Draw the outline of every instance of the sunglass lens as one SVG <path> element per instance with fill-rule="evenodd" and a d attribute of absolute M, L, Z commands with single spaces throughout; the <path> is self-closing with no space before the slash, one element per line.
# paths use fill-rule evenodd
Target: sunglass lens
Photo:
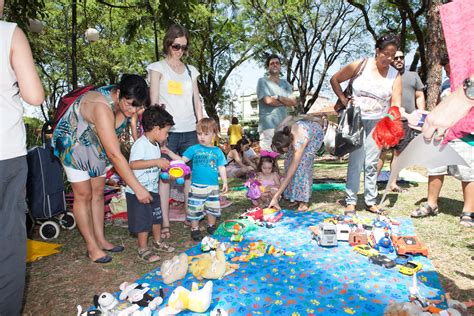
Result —
<path fill-rule="evenodd" d="M 170 46 L 175 50 L 178 51 L 180 50 L 185 51 L 187 50 L 187 46 L 186 45 L 174 44 Z"/>

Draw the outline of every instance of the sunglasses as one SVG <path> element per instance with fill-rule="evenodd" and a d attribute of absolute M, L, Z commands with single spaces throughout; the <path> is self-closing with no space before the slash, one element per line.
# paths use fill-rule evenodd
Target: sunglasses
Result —
<path fill-rule="evenodd" d="M 404 60 L 404 56 L 397 56 L 392 59 L 395 61 L 400 60 Z"/>
<path fill-rule="evenodd" d="M 174 51 L 180 51 L 178 50 L 187 51 L 188 48 L 187 45 L 176 44 L 172 44 L 171 47 Z"/>

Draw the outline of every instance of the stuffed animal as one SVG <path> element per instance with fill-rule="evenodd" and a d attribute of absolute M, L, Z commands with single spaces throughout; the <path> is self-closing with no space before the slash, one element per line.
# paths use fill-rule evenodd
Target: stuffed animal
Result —
<path fill-rule="evenodd" d="M 165 284 L 170 284 L 176 281 L 184 278 L 188 270 L 188 257 L 186 253 L 182 253 L 178 256 L 174 256 L 171 260 L 165 260 L 162 264 L 160 270 L 157 274 L 161 275 Z"/>
<path fill-rule="evenodd" d="M 159 296 L 154 298 L 148 292 L 150 289 L 149 284 L 145 283 L 141 284 L 134 283 L 130 284 L 127 282 L 125 282 L 120 285 L 120 290 L 122 291 L 119 296 L 119 300 L 123 300 L 127 299 L 130 303 L 135 304 L 141 307 L 149 308 L 151 310 L 155 310 L 163 301 L 163 297 Z M 163 295 L 161 290 L 161 295 Z"/>
<path fill-rule="evenodd" d="M 159 316 L 174 315 L 186 310 L 201 313 L 205 312 L 209 309 L 212 299 L 212 295 L 213 285 L 212 281 L 208 281 L 202 289 L 198 290 L 198 285 L 195 283 L 192 284 L 192 290 L 190 291 L 179 285 L 172 293 L 170 297 L 168 302 L 168 306 L 163 309 L 159 310 Z"/>
<path fill-rule="evenodd" d="M 181 160 L 174 160 L 170 162 L 170 166 L 168 169 L 162 170 L 160 176 L 163 180 L 167 180 L 171 177 L 175 178 L 176 179 L 176 183 L 181 185 L 185 183 L 184 177 L 190 174 L 191 171 L 189 167 Z"/>
<path fill-rule="evenodd" d="M 230 264 L 226 262 L 226 258 L 224 252 L 220 249 L 216 249 L 218 250 L 191 257 L 188 258 L 191 262 L 189 271 L 199 280 L 206 279 L 220 279 L 229 274 L 235 271 L 240 265 L 234 264 Z"/>
<path fill-rule="evenodd" d="M 77 305 L 77 309 L 78 311 L 77 316 L 96 316 L 103 315 L 101 311 L 99 310 L 85 311 L 83 314 L 83 309 L 81 305 Z"/>

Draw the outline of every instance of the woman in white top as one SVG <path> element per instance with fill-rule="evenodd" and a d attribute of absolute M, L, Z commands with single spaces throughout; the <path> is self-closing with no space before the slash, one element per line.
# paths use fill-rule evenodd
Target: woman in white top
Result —
<path fill-rule="evenodd" d="M 26 147 L 26 133 L 23 121 L 23 107 L 21 99 L 32 105 L 39 106 L 44 100 L 44 91 L 39 77 L 37 73 L 31 51 L 26 37 L 22 30 L 13 23 L 0 21 L 0 164 L 0 285 L 0 315 L 20 315 L 22 304 L 25 279 L 26 243 L 25 214 L 26 210 L 25 197 L 25 190 L 27 174 Z M 0 18 L 3 14 L 4 1 L 0 0 Z"/>
<path fill-rule="evenodd" d="M 197 143 L 196 128 L 196 122 L 203 117 L 202 109 L 197 82 L 197 78 L 200 74 L 194 66 L 184 64 L 181 59 L 187 52 L 189 45 L 189 35 L 187 30 L 183 27 L 179 25 L 172 25 L 168 30 L 163 41 L 163 51 L 165 55 L 165 59 L 151 64 L 147 67 L 150 83 L 150 98 L 151 104 L 163 104 L 168 112 L 173 116 L 175 124 L 171 129 L 169 134 L 167 147 L 173 152 L 181 156 L 187 148 Z M 170 238 L 168 210 L 169 212 L 169 199 L 170 187 L 169 183 L 161 180 L 159 190 L 163 215 L 162 232 L 162 238 Z M 190 184 L 190 179 L 186 179 L 184 189 L 185 205 L 187 205 L 187 196 Z"/>
<path fill-rule="evenodd" d="M 346 205 L 345 214 L 355 214 L 355 207 L 360 184 L 360 172 L 364 169 L 364 195 L 366 210 L 375 213 L 383 212 L 376 204 L 377 193 L 377 178 L 376 167 L 380 155 L 380 151 L 372 136 L 373 130 L 378 121 L 386 115 L 390 106 L 400 107 L 401 103 L 402 89 L 401 79 L 397 70 L 390 65 L 399 46 L 399 38 L 393 34 L 388 34 L 377 39 L 375 47 L 375 58 L 368 59 L 360 76 L 353 81 L 353 92 L 351 101 L 354 107 L 360 107 L 364 129 L 364 142 L 362 147 L 350 153 L 347 175 L 346 194 Z M 343 93 L 340 83 L 349 80 L 355 73 L 362 60 L 357 60 L 344 67 L 332 76 L 330 82 L 335 93 L 343 104 L 347 105 L 350 101 Z"/>

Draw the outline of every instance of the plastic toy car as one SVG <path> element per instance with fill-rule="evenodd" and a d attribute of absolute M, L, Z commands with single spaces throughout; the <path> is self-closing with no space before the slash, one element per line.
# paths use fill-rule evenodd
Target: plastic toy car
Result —
<path fill-rule="evenodd" d="M 415 236 L 400 236 L 394 238 L 395 246 L 396 249 L 398 254 L 421 254 L 425 256 L 428 256 L 428 248 Z"/>
<path fill-rule="evenodd" d="M 406 275 L 412 275 L 416 272 L 420 271 L 422 268 L 422 264 L 417 262 L 412 261 L 408 261 L 405 265 L 400 265 L 399 268 L 399 272 Z"/>
<path fill-rule="evenodd" d="M 369 256 L 369 262 L 382 266 L 388 269 L 395 267 L 396 265 L 395 261 L 390 259 L 384 255 L 378 254 L 380 255 L 377 255 Z"/>
<path fill-rule="evenodd" d="M 372 248 L 367 245 L 357 245 L 352 249 L 355 251 L 365 256 L 374 256 L 379 254 L 380 253 L 376 250 Z"/>
<path fill-rule="evenodd" d="M 395 263 L 398 265 L 405 265 L 407 262 L 412 260 L 414 258 L 411 255 L 407 254 L 400 254 L 402 255 L 398 255 L 395 259 Z"/>
<path fill-rule="evenodd" d="M 309 229 L 311 230 L 313 237 L 317 242 L 319 246 L 337 246 L 337 242 L 336 225 L 335 225 L 331 223 L 320 223 L 319 226 L 310 226 Z"/>

